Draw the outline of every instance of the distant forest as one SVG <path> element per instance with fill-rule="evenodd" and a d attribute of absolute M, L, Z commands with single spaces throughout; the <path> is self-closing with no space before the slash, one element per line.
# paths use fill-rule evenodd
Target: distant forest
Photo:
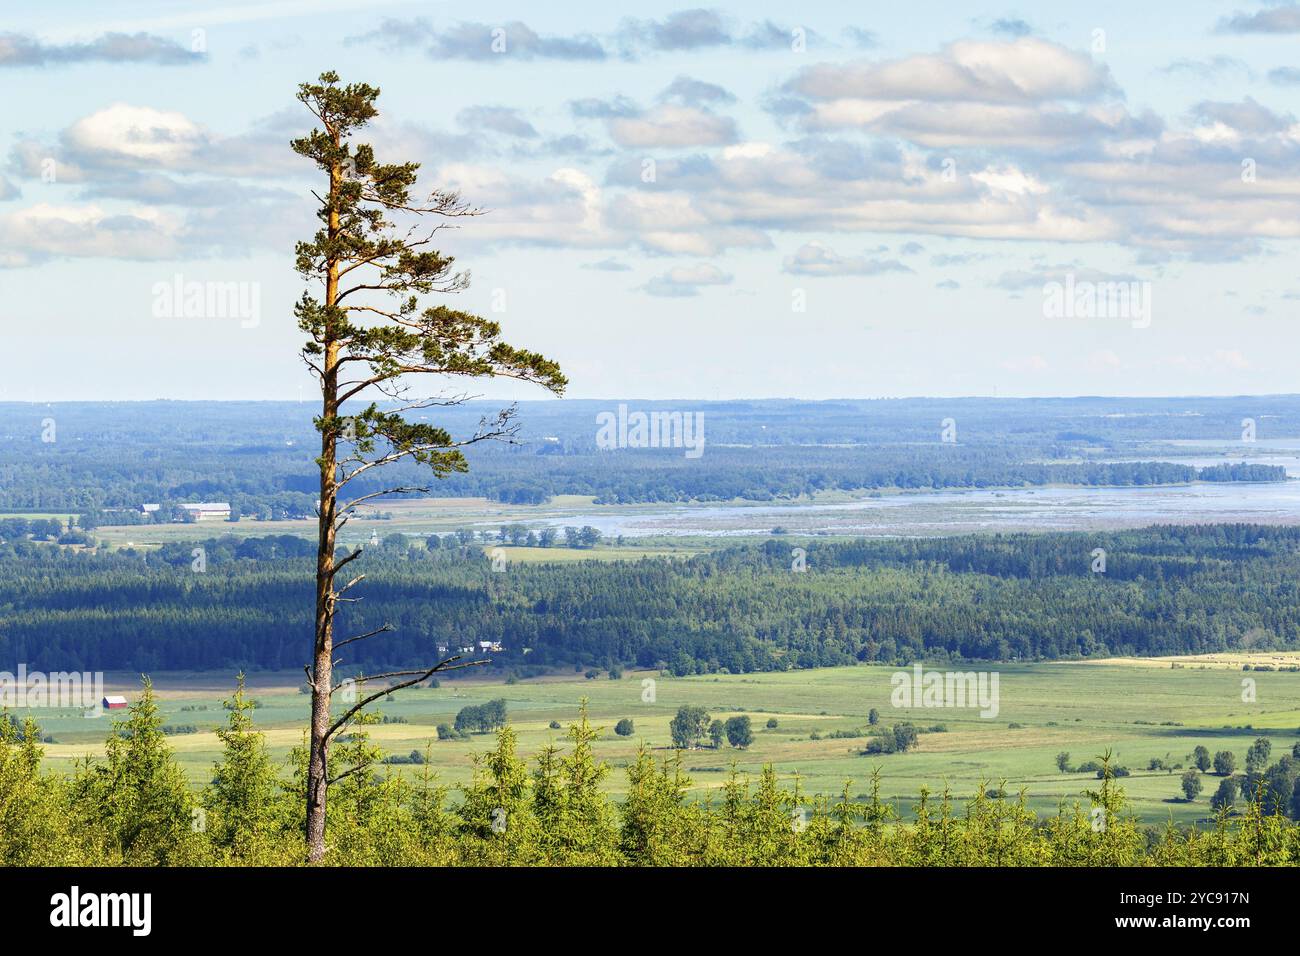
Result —
<path fill-rule="evenodd" d="M 369 575 L 338 625 L 343 636 L 392 623 L 396 631 L 350 646 L 344 665 L 370 667 L 429 662 L 442 644 L 454 649 L 484 641 L 500 642 L 503 650 L 490 654 L 500 672 L 526 677 L 554 668 L 662 667 L 678 674 L 755 671 L 919 659 L 1031 659 L 1193 653 L 1300 646 L 1300 528 L 1214 525 L 1147 528 L 1138 531 L 818 542 L 792 536 L 687 559 L 646 558 L 635 562 L 519 563 L 495 573 L 482 551 L 444 535 L 434 548 L 394 536 L 356 563 Z M 219 538 L 148 552 L 80 552 L 21 537 L 0 545 L 0 657 L 48 670 L 300 668 L 310 642 L 312 560 L 305 540 L 287 537 L 251 539 Z M 1095 548 L 1106 550 L 1105 573 L 1092 571 Z M 806 550 L 806 572 L 794 572 L 794 548 Z M 205 571 L 194 571 L 193 548 L 204 547 Z"/>
<path fill-rule="evenodd" d="M 679 448 L 597 448 L 597 415 L 618 408 L 616 402 L 572 401 L 529 402 L 518 406 L 518 444 L 483 444 L 469 449 L 470 471 L 433 484 L 432 493 L 443 496 L 478 496 L 515 504 L 540 503 L 557 494 L 588 495 L 603 503 L 786 499 L 826 490 L 957 488 L 1034 485 L 1143 485 L 1206 481 L 1270 481 L 1286 477 L 1280 467 L 1226 464 L 1200 473 L 1187 466 L 1146 461 L 1110 464 L 1115 457 L 1154 457 L 1181 450 L 1160 443 L 1193 438 L 1242 449 L 1243 420 L 1255 422 L 1258 439 L 1300 436 L 1300 396 L 1272 397 L 1157 399 L 909 399 L 868 401 L 630 402 L 632 410 L 697 412 L 704 417 L 704 453 L 691 459 Z M 161 503 L 164 518 L 170 505 L 203 500 L 229 501 L 244 519 L 311 515 L 316 496 L 314 434 L 309 406 L 296 403 L 122 403 L 0 404 L 0 511 L 63 511 L 89 514 L 101 523 L 138 521 L 140 504 Z M 429 417 L 462 439 L 500 405 L 479 401 L 431 412 Z M 389 469 L 382 483 L 358 481 L 357 493 L 369 493 L 394 484 L 420 484 L 426 477 L 412 466 Z M 941 442 L 941 423 L 950 418 L 952 443 Z"/>

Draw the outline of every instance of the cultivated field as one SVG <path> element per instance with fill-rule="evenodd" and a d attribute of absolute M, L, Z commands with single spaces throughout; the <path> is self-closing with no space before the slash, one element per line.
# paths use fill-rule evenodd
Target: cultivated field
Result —
<path fill-rule="evenodd" d="M 593 505 L 591 496 L 559 495 L 544 505 L 511 505 L 492 502 L 484 498 L 427 498 L 386 501 L 379 507 L 361 506 L 339 537 L 340 545 L 364 545 L 375 536 L 382 538 L 395 534 L 406 534 L 416 543 L 431 534 L 446 535 L 461 529 L 496 533 L 502 525 L 522 524 L 533 530 L 558 522 L 580 525 L 590 514 L 637 514 L 663 509 L 652 505 Z M 171 542 L 191 542 L 219 536 L 256 537 L 287 534 L 314 540 L 319 530 L 315 518 L 262 521 L 246 518 L 236 522 L 208 520 L 191 523 L 128 525 L 103 524 L 92 532 L 95 538 L 113 548 L 149 549 Z M 549 561 L 637 559 L 642 556 L 688 555 L 719 546 L 719 540 L 702 537 L 638 535 L 635 543 L 618 544 L 609 538 L 596 549 L 569 550 L 559 546 L 548 548 L 506 548 L 509 560 Z M 67 522 L 69 516 L 24 514 L 28 518 L 56 516 Z"/>
<path fill-rule="evenodd" d="M 1151 758 L 1187 765 L 1194 746 L 1236 752 L 1240 770 L 1248 745 L 1260 734 L 1272 738 L 1274 760 L 1300 740 L 1300 672 L 1240 670 L 1244 657 L 1214 655 L 1204 658 L 1000 665 L 1000 709 L 996 718 L 982 720 L 974 710 L 934 708 L 895 709 L 890 702 L 892 668 L 869 666 L 776 673 L 672 678 L 655 672 L 627 671 L 620 680 L 563 675 L 508 684 L 480 679 L 443 680 L 441 688 L 404 691 L 382 711 L 409 722 L 371 726 L 372 736 L 395 755 L 425 749 L 439 723 L 452 723 L 459 708 L 504 697 L 525 756 L 564 734 L 548 727 L 553 719 L 565 724 L 576 716 L 580 697 L 588 697 L 593 723 L 604 728 L 596 753 L 615 768 L 607 784 L 616 793 L 626 785 L 623 770 L 641 740 L 667 754 L 669 721 L 682 704 L 701 704 L 715 717 L 750 714 L 756 735 L 749 750 L 707 748 L 686 752 L 684 761 L 699 797 L 720 786 L 732 761 L 749 774 L 772 762 L 791 785 L 796 773 L 805 792 L 837 794 L 847 779 L 854 794 L 866 792 L 872 768 L 880 768 L 883 792 L 906 808 L 922 786 L 968 798 L 981 781 L 1013 791 L 1027 788 L 1033 808 L 1045 814 L 1097 784 L 1092 774 L 1058 772 L 1055 754 L 1067 750 L 1074 766 L 1109 750 L 1133 775 L 1121 781 L 1141 818 L 1151 823 L 1205 819 L 1217 780 L 1207 777 L 1203 794 L 1190 804 L 1178 799 L 1180 772 L 1145 770 Z M 221 701 L 233 684 L 232 675 L 160 674 L 154 679 L 168 724 L 197 726 L 200 732 L 173 736 L 171 742 L 196 787 L 206 780 L 219 745 L 211 730 L 224 720 Z M 308 698 L 298 692 L 301 674 L 252 674 L 249 692 L 261 703 L 256 720 L 279 760 L 301 741 Z M 33 713 L 56 741 L 45 748 L 51 765 L 68 768 L 78 756 L 100 753 L 107 721 L 48 711 Z M 918 750 L 903 755 L 860 756 L 868 738 L 832 738 L 831 732 L 862 729 L 873 706 L 884 725 L 907 719 L 922 728 L 943 723 L 947 732 L 922 732 Z M 493 746 L 491 734 L 431 744 L 432 759 L 443 782 L 455 785 L 469 779 L 472 753 Z M 134 697 L 138 687 L 128 675 L 112 675 L 110 687 Z M 634 737 L 616 737 L 613 725 L 624 716 L 636 722 Z M 1300 664 L 1300 654 L 1266 654 L 1271 665 Z M 1256 703 L 1243 703 L 1243 677 L 1255 680 Z"/>

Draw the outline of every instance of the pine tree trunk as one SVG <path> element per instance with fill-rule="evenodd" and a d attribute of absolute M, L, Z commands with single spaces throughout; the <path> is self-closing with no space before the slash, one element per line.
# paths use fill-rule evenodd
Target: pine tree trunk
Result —
<path fill-rule="evenodd" d="M 327 783 L 327 733 L 330 723 L 330 689 L 332 685 L 333 577 L 335 529 L 336 486 L 334 436 L 328 427 L 323 433 L 322 442 L 319 528 L 316 585 L 315 639 L 312 672 L 313 681 L 310 747 L 308 769 L 306 835 L 310 862 L 319 862 L 325 854 L 325 838 Z M 322 410 L 327 419 L 334 415 L 336 388 L 329 388 L 329 372 Z"/>
<path fill-rule="evenodd" d="M 320 463 L 320 492 L 316 586 L 315 635 L 312 671 L 312 711 L 306 801 L 306 836 L 309 863 L 321 862 L 325 854 L 326 813 L 328 780 L 328 731 L 330 723 L 333 651 L 334 576 L 337 494 L 336 452 L 337 430 L 333 423 L 338 411 L 339 346 L 335 338 L 332 311 L 337 304 L 338 286 L 338 263 L 332 259 L 328 264 L 325 293 L 326 325 L 322 371 L 322 441 Z M 337 210 L 330 210 L 329 235 L 334 238 L 340 229 Z M 331 199 L 339 185 L 341 170 L 336 164 L 331 171 Z"/>

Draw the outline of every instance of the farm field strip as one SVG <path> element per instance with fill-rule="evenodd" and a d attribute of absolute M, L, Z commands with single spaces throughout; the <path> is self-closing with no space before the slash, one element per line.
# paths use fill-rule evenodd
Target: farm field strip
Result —
<path fill-rule="evenodd" d="M 1121 781 L 1144 821 L 1192 821 L 1208 816 L 1208 792 L 1190 804 L 1178 799 L 1178 772 L 1146 769 L 1152 758 L 1185 765 L 1194 746 L 1236 752 L 1239 765 L 1249 744 L 1260 734 L 1271 737 L 1275 756 L 1291 749 L 1300 728 L 1300 672 L 1251 671 L 1258 700 L 1242 702 L 1240 668 L 1178 666 L 1147 661 L 1113 662 L 1088 666 L 1066 663 L 932 665 L 936 670 L 997 670 L 1000 678 L 1000 708 L 996 718 L 982 719 L 976 710 L 890 706 L 892 667 L 873 666 L 675 678 L 652 671 L 627 671 L 619 681 L 575 675 L 523 681 L 445 680 L 440 687 L 405 690 L 381 711 L 394 721 L 367 728 L 384 750 L 399 755 L 428 748 L 441 782 L 455 786 L 469 780 L 473 754 L 493 747 L 495 736 L 477 733 L 466 739 L 436 741 L 438 723 L 451 724 L 460 708 L 504 697 L 521 755 L 530 756 L 551 742 L 564 747 L 564 730 L 586 697 L 594 725 L 604 728 L 595 751 L 614 768 L 606 787 L 619 794 L 627 783 L 622 771 L 643 741 L 661 756 L 670 754 L 669 721 L 683 704 L 703 705 L 715 719 L 748 713 L 754 725 L 754 744 L 746 750 L 704 747 L 683 752 L 683 763 L 700 797 L 717 788 L 733 764 L 752 777 L 768 762 L 810 794 L 838 794 L 847 779 L 856 795 L 867 790 L 872 768 L 880 768 L 883 794 L 907 806 L 923 787 L 969 798 L 981 783 L 1015 792 L 1026 788 L 1032 808 L 1043 814 L 1082 798 L 1082 792 L 1096 784 L 1092 774 L 1058 772 L 1055 754 L 1068 751 L 1073 766 L 1096 758 L 1107 748 L 1132 774 Z M 235 681 L 224 674 L 157 674 L 154 681 L 166 724 L 198 729 L 168 738 L 195 787 L 205 783 L 221 746 L 212 730 L 224 722 L 222 701 Z M 302 739 L 308 703 L 290 672 L 250 675 L 249 694 L 260 702 L 255 716 L 274 758 L 282 762 Z M 45 745 L 48 764 L 66 769 L 85 754 L 100 754 L 108 723 L 67 712 L 35 714 L 56 742 Z M 909 720 L 922 730 L 919 748 L 909 754 L 862 756 L 868 737 L 834 737 L 832 733 L 863 731 L 874 707 L 883 726 Z M 616 737 L 612 726 L 624 716 L 636 723 L 633 737 Z M 126 675 L 111 675 L 109 690 L 132 693 Z M 653 680 L 654 701 L 643 701 L 646 680 Z M 392 773 L 410 773 L 410 766 L 390 766 Z"/>

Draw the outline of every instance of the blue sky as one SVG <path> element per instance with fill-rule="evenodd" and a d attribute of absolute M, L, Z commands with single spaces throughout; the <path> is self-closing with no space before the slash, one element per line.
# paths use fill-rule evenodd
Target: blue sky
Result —
<path fill-rule="evenodd" d="M 455 186 L 488 213 L 445 235 L 444 245 L 473 276 L 458 304 L 500 318 L 514 342 L 559 359 L 577 397 L 671 398 L 1264 393 L 1296 391 L 1300 210 L 1300 5 L 1251 3 L 1039 4 L 1023 7 L 921 2 L 904 4 L 764 3 L 698 8 L 677 4 L 275 2 L 242 4 L 73 2 L 8 10 L 0 38 L 0 312 L 8 355 L 0 400 L 296 398 L 313 387 L 298 360 L 292 242 L 312 232 L 312 170 L 286 146 L 309 119 L 292 94 L 325 68 L 382 88 L 381 116 L 369 137 L 381 160 L 420 160 L 423 186 Z M 1150 297 L 1148 317 L 1046 315 L 1044 288 L 1071 281 L 1133 283 Z M 242 283 L 257 292 L 258 318 L 158 314 L 159 288 L 181 282 Z M 487 383 L 483 395 L 529 397 L 529 392 Z"/>

